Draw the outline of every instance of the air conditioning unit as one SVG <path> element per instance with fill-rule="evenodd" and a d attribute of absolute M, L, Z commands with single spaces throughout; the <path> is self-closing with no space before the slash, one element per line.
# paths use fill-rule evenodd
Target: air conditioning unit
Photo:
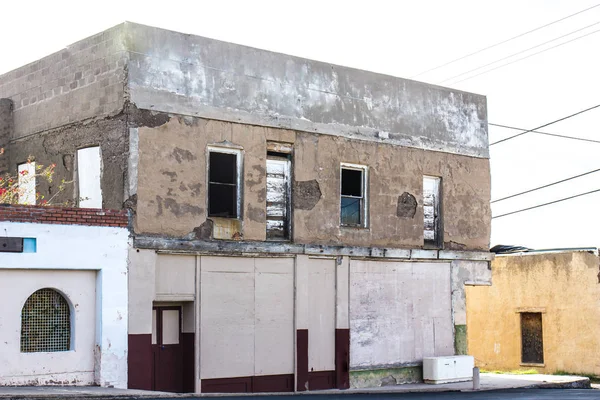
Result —
<path fill-rule="evenodd" d="M 472 380 L 473 376 L 474 360 L 473 356 L 462 355 L 460 356 L 434 357 L 427 357 L 423 359 L 423 379 L 425 383 L 430 383 L 435 384 L 455 382 L 468 381 Z"/>

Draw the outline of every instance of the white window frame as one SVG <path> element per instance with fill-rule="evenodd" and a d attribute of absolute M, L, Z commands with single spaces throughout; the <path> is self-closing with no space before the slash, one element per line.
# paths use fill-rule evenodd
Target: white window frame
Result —
<path fill-rule="evenodd" d="M 213 145 L 208 145 L 206 152 L 206 215 L 210 218 L 227 218 L 242 220 L 242 206 L 243 202 L 242 199 L 243 189 L 242 185 L 243 181 L 242 177 L 243 173 L 243 151 L 241 148 L 233 147 L 228 147 Z M 210 153 L 212 152 L 236 155 L 236 216 L 235 218 L 229 217 L 224 217 L 212 216 L 209 214 L 210 194 Z"/>
<path fill-rule="evenodd" d="M 369 215 L 368 211 L 369 199 L 368 185 L 369 179 L 369 166 L 342 162 L 340 165 L 339 177 L 340 181 L 339 186 L 339 193 L 340 195 L 338 205 L 339 203 L 339 219 L 340 227 L 349 228 L 369 228 Z M 342 197 L 354 197 L 352 196 L 342 196 L 342 172 L 344 169 L 361 171 L 363 175 L 362 190 L 362 197 L 363 201 L 362 210 L 362 220 L 360 225 L 348 225 L 342 224 L 342 214 L 341 201 Z"/>
<path fill-rule="evenodd" d="M 18 204 L 31 205 L 36 205 L 37 201 L 36 175 L 36 163 L 33 161 L 19 164 L 17 165 L 18 175 L 18 186 L 19 190 L 18 199 Z M 23 175 L 22 171 L 27 171 L 27 174 Z"/>

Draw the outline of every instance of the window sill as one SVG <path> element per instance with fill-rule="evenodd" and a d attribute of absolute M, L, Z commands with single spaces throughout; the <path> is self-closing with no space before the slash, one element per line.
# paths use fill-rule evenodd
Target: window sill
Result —
<path fill-rule="evenodd" d="M 344 225 L 340 225 L 340 229 L 355 230 L 365 230 L 367 231 L 371 229 L 368 227 L 362 226 Z"/>
<path fill-rule="evenodd" d="M 545 368 L 545 363 L 520 363 L 520 366 L 527 367 L 538 367 Z"/>

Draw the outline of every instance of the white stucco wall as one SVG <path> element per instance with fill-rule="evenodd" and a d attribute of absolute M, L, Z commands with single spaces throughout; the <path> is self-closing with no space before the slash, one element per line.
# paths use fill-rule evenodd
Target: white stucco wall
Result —
<path fill-rule="evenodd" d="M 28 274 L 27 286 L 31 291 L 52 286 L 47 273 L 54 271 L 63 273 L 72 272 L 68 280 L 85 284 L 77 275 L 82 271 L 95 271 L 95 297 L 92 288 L 86 299 L 95 303 L 94 327 L 96 332 L 91 332 L 88 324 L 78 323 L 75 329 L 82 329 L 94 342 L 93 350 L 95 383 L 102 386 L 127 387 L 127 261 L 129 243 L 128 232 L 125 228 L 70 225 L 56 225 L 28 223 L 0 222 L 0 233 L 5 236 L 35 238 L 37 249 L 35 253 L 0 253 L 0 292 L 7 291 L 11 282 L 2 278 L 19 270 Z M 29 365 L 35 363 L 45 363 L 43 372 L 36 373 L 35 379 L 38 384 L 53 384 L 53 372 L 61 372 L 63 380 L 75 381 L 81 369 L 88 368 L 87 364 L 78 362 L 90 356 L 89 352 L 83 351 L 75 356 L 78 361 L 69 360 L 70 370 L 60 363 L 52 362 L 57 353 L 39 353 L 25 361 L 18 358 L 8 358 L 0 363 L 0 384 L 23 384 L 31 381 L 26 378 L 20 380 L 16 377 L 8 378 L 7 371 L 14 371 L 15 363 L 25 362 Z M 12 334 L 1 326 L 0 333 L 0 355 L 15 350 L 8 347 L 16 345 L 3 337 Z M 16 313 L 20 315 L 23 302 L 12 301 L 0 311 L 0 315 L 5 316 Z M 31 273 L 38 270 L 39 274 Z"/>
<path fill-rule="evenodd" d="M 415 365 L 427 356 L 446 356 L 454 354 L 454 346 L 451 304 L 450 263 L 432 262 L 408 262 L 353 260 L 350 263 L 350 367 L 356 369 L 385 368 Z"/>

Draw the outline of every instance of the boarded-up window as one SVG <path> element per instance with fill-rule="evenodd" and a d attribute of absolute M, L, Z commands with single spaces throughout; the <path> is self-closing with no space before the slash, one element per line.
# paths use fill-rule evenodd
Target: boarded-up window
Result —
<path fill-rule="evenodd" d="M 290 183 L 291 163 L 287 155 L 274 153 L 269 152 L 267 158 L 267 177 L 266 182 L 267 188 L 266 211 L 266 220 L 267 224 L 266 231 L 266 236 L 268 240 L 286 240 L 290 238 Z"/>
<path fill-rule="evenodd" d="M 543 340 L 542 317 L 542 313 L 521 313 L 521 326 L 522 348 L 522 363 L 544 364 L 543 349 Z"/>
<path fill-rule="evenodd" d="M 78 187 L 79 207 L 86 208 L 102 208 L 102 200 L 101 183 L 102 167 L 100 147 L 96 146 L 77 150 L 77 177 Z"/>
<path fill-rule="evenodd" d="M 363 166 L 346 164 L 342 164 L 341 171 L 341 203 L 340 207 L 341 215 L 341 225 L 346 226 L 366 227 L 366 196 L 367 168 Z"/>
<path fill-rule="evenodd" d="M 426 246 L 437 247 L 441 247 L 442 241 L 441 196 L 441 178 L 437 177 L 425 176 L 423 178 L 423 202 L 424 224 L 424 243 Z"/>
<path fill-rule="evenodd" d="M 18 200 L 19 204 L 36 205 L 36 195 L 35 162 L 26 162 L 18 165 L 18 185 L 19 189 L 18 194 Z"/>
<path fill-rule="evenodd" d="M 236 218 L 239 216 L 240 206 L 240 198 L 239 165 L 238 161 L 239 153 L 235 150 L 229 151 L 226 149 L 211 149 L 209 152 L 209 177 L 208 200 L 208 215 L 213 217 Z"/>

